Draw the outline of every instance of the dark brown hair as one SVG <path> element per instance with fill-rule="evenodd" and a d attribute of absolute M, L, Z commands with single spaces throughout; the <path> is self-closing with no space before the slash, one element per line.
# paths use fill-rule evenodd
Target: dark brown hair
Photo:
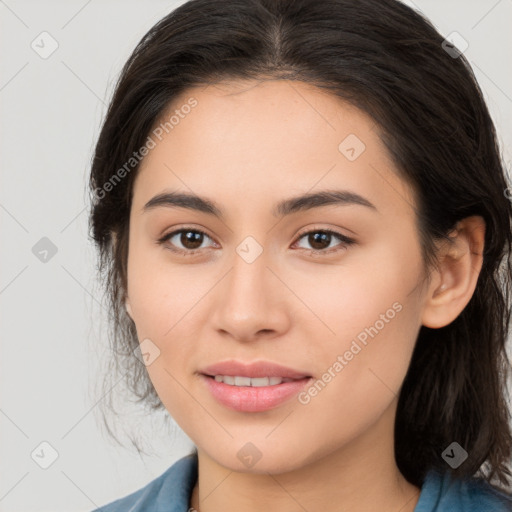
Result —
<path fill-rule="evenodd" d="M 155 411 L 163 408 L 144 367 L 132 354 L 138 343 L 134 324 L 124 311 L 129 223 L 133 183 L 138 165 L 126 169 L 126 163 L 146 142 L 148 134 L 176 96 L 193 86 L 229 80 L 287 79 L 305 82 L 324 89 L 372 116 L 402 178 L 412 185 L 417 198 L 416 211 L 426 269 L 436 267 L 435 241 L 445 238 L 461 218 L 480 214 L 486 222 L 484 261 L 473 297 L 459 316 L 448 326 L 438 329 L 421 327 L 410 365 L 400 392 L 395 425 L 395 454 L 398 467 L 408 481 L 420 487 L 429 468 L 449 469 L 440 454 L 455 440 L 469 453 L 466 461 L 451 473 L 458 476 L 480 476 L 509 486 L 512 441 L 506 383 L 510 366 L 505 349 L 510 318 L 511 248 L 511 205 L 506 196 L 507 184 L 494 126 L 478 84 L 464 55 L 455 56 L 444 50 L 443 39 L 430 22 L 414 10 L 395 0 L 192 0 L 183 4 L 154 25 L 138 44 L 122 70 L 95 148 L 90 178 L 91 203 L 90 230 L 100 254 L 99 272 L 110 304 L 113 368 L 122 369 L 132 394 Z M 121 179 L 111 180 L 123 165 L 126 171 Z M 105 389 L 109 389 L 114 373 L 108 372 Z"/>

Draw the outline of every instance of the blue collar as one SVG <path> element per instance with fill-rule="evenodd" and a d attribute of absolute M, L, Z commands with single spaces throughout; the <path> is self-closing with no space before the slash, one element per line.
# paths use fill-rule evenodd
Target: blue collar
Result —
<path fill-rule="evenodd" d="M 501 493 L 485 481 L 479 478 L 455 479 L 449 471 L 443 472 L 432 468 L 427 474 L 423 483 L 419 499 L 413 512 L 466 512 L 470 510 L 486 510 L 496 512 L 512 511 L 512 496 Z M 198 455 L 194 452 L 177 461 L 158 477 L 137 491 L 97 509 L 92 512 L 190 512 L 190 498 L 198 477 Z"/>

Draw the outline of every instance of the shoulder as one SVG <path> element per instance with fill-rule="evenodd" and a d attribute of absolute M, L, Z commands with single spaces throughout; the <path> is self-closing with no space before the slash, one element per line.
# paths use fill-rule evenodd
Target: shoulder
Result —
<path fill-rule="evenodd" d="M 193 453 L 178 460 L 162 474 L 135 492 L 95 509 L 91 512 L 171 512 L 187 512 L 191 492 L 197 478 L 197 455 Z"/>
<path fill-rule="evenodd" d="M 507 494 L 499 490 L 483 479 L 474 477 L 463 479 L 454 478 L 449 471 L 443 472 L 434 469 L 428 472 L 421 490 L 420 498 L 414 512 L 485 512 L 489 511 L 496 512 L 512 512 L 512 494 Z"/>

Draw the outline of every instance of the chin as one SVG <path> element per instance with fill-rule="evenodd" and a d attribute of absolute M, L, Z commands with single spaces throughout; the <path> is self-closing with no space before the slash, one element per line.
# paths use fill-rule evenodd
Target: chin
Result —
<path fill-rule="evenodd" d="M 287 447 L 282 445 L 277 450 L 267 442 L 264 447 L 262 442 L 258 443 L 245 442 L 241 443 L 236 443 L 231 440 L 227 449 L 218 451 L 218 445 L 213 451 L 209 452 L 209 457 L 213 459 L 218 464 L 232 471 L 241 473 L 262 474 L 279 474 L 294 471 L 306 465 L 312 460 L 316 459 L 314 455 L 306 453 L 302 450 L 295 447 L 301 443 L 293 443 L 293 445 Z M 240 444 L 241 448 L 233 452 L 233 446 Z"/>

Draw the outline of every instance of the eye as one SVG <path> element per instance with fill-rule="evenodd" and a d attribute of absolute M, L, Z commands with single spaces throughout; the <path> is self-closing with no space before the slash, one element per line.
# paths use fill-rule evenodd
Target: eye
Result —
<path fill-rule="evenodd" d="M 188 256 L 192 255 L 199 251 L 204 240 L 204 237 L 211 239 L 204 231 L 189 227 L 185 227 L 165 235 L 157 241 L 159 244 L 163 244 L 168 241 L 172 243 L 169 244 L 169 249 L 174 252 Z M 177 243 L 181 244 L 183 248 L 179 247 L 175 248 Z"/>
<path fill-rule="evenodd" d="M 323 254 L 335 252 L 342 250 L 355 243 L 356 241 L 338 232 L 328 229 L 314 229 L 316 230 L 311 230 L 304 233 L 299 236 L 299 241 L 306 237 L 307 237 L 306 242 L 311 244 L 312 248 L 308 250 L 314 254 Z M 329 248 L 331 242 L 333 238 L 336 238 L 342 242 L 332 248 Z"/>
<path fill-rule="evenodd" d="M 169 242 L 168 247 L 173 252 L 187 256 L 193 255 L 201 250 L 205 237 L 212 240 L 204 231 L 186 226 L 165 235 L 157 241 L 160 245 Z M 342 250 L 355 243 L 355 240 L 335 231 L 327 229 L 317 229 L 302 233 L 299 237 L 299 241 L 307 237 L 307 243 L 311 244 L 312 248 L 303 248 L 314 254 L 325 254 Z M 333 238 L 337 238 L 341 242 L 333 248 L 329 248 Z M 182 247 L 176 246 L 181 243 Z"/>

